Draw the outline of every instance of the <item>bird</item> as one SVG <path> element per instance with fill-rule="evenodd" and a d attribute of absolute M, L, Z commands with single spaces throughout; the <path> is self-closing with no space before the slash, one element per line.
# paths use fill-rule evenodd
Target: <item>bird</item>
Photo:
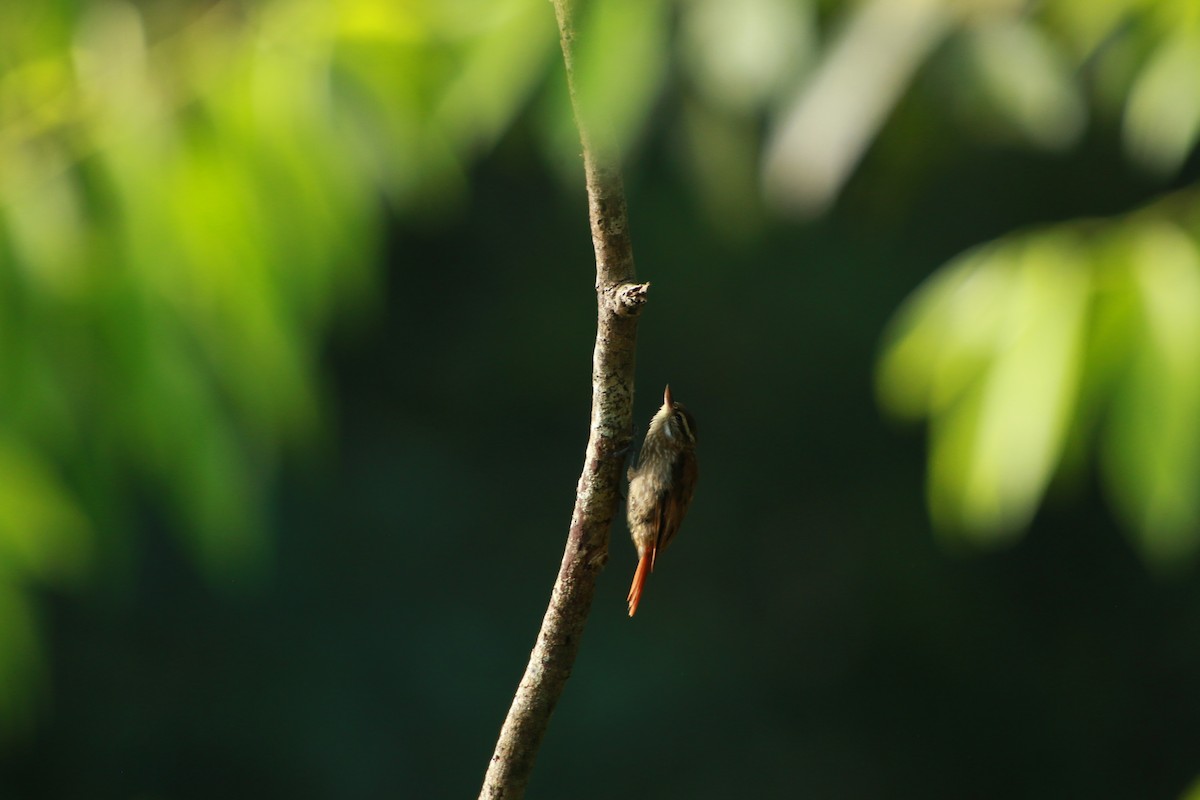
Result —
<path fill-rule="evenodd" d="M 627 521 L 633 543 L 638 553 L 638 564 L 627 599 L 629 616 L 633 617 L 637 610 L 649 573 L 653 571 L 657 555 L 667 548 L 678 532 L 693 497 L 698 476 L 696 451 L 697 427 L 695 418 L 683 405 L 674 401 L 668 384 L 664 390 L 663 404 L 651 419 L 636 465 L 628 469 Z"/>

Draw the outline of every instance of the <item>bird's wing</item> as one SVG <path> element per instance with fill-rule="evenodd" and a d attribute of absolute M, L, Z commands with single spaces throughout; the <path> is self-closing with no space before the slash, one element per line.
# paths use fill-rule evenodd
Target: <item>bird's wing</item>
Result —
<path fill-rule="evenodd" d="M 660 493 L 657 504 L 656 515 L 658 526 L 656 549 L 659 553 L 667 548 L 678 531 L 692 499 L 698 472 L 697 460 L 692 455 L 685 455 L 678 460 L 671 485 L 677 487 L 681 487 L 684 493 L 675 498 L 675 503 L 669 500 L 666 492 Z"/>

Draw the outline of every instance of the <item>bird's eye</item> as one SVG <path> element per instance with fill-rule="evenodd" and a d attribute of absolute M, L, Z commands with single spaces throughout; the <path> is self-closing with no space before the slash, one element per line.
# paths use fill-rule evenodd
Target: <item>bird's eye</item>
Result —
<path fill-rule="evenodd" d="M 694 440 L 695 436 L 687 419 L 684 413 L 680 411 L 676 411 L 673 416 L 673 422 L 677 429 L 688 439 Z"/>

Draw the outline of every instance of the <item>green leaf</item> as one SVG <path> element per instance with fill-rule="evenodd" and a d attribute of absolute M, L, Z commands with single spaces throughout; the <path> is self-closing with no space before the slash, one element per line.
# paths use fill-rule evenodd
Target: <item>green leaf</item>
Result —
<path fill-rule="evenodd" d="M 57 477 L 49 464 L 35 451 L 9 439 L 0 439 L 0 531 L 0 579 L 16 574 L 34 576 L 43 581 L 55 582 L 78 578 L 86 567 L 93 542 L 90 524 L 75 502 L 70 492 Z"/>
<path fill-rule="evenodd" d="M 1084 129 L 1087 113 L 1083 98 L 1073 77 L 1070 65 L 1051 39 L 1025 20 L 1011 19 L 981 26 L 968 34 L 966 41 L 968 52 L 969 99 L 986 102 L 989 108 L 980 128 L 992 136 L 998 127 L 1006 128 L 1029 143 L 1047 149 L 1062 149 L 1075 143 Z"/>
<path fill-rule="evenodd" d="M 1002 319 L 1015 285 L 1015 271 L 1011 262 L 1014 249 L 988 246 L 966 253 L 938 271 L 901 307 L 885 338 L 886 343 L 877 372 L 877 389 L 882 404 L 893 414 L 911 421 L 934 415 L 956 403 L 988 366 Z"/>
<path fill-rule="evenodd" d="M 507 128 L 528 97 L 552 56 L 557 56 L 557 35 L 553 13 L 547 13 L 545 0 L 508 0 L 492 4 L 493 22 L 464 48 L 460 73 L 447 85 L 444 97 L 434 112 L 434 122 L 443 127 L 457 150 L 462 153 L 489 147 Z"/>
<path fill-rule="evenodd" d="M 1173 173 L 1183 164 L 1200 134 L 1200 35 L 1193 29 L 1181 28 L 1159 47 L 1139 74 L 1130 92 L 1125 111 L 1123 130 L 1125 145 L 1130 157 L 1152 171 L 1163 174 Z"/>
<path fill-rule="evenodd" d="M 1126 244 L 1131 287 L 1138 304 L 1130 364 L 1117 390 L 1105 432 L 1103 456 L 1107 482 L 1118 509 L 1136 533 L 1138 544 L 1150 562 L 1162 567 L 1196 552 L 1200 530 L 1200 329 L 1200 258 L 1195 243 L 1181 230 L 1165 221 L 1139 224 L 1128 233 Z"/>
<path fill-rule="evenodd" d="M 982 539 L 1012 537 L 1030 521 L 1061 458 L 1066 431 L 1074 409 L 1080 375 L 1083 334 L 1090 289 L 1090 274 L 1080 255 L 1082 243 L 1070 235 L 1043 234 L 1020 248 L 1014 255 L 985 268 L 1007 273 L 1008 291 L 1001 294 L 991 338 L 993 349 L 982 375 L 970 387 L 959 402 L 949 406 L 931 428 L 929 493 L 932 517 L 940 528 Z"/>

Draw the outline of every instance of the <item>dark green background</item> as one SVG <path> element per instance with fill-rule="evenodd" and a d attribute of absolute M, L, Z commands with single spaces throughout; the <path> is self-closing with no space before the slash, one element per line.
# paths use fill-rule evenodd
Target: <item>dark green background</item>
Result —
<path fill-rule="evenodd" d="M 649 141 L 631 157 L 626 180 L 639 277 L 653 283 L 640 331 L 636 415 L 639 437 L 667 381 L 700 420 L 701 481 L 682 535 L 654 574 L 636 620 L 624 615 L 635 554 L 620 521 L 577 666 L 549 730 L 529 798 L 1176 798 L 1200 771 L 1200 587 L 1193 571 L 1165 581 L 1148 574 L 1087 481 L 1056 490 L 1026 537 L 1009 549 L 983 555 L 937 540 L 925 513 L 923 433 L 887 423 L 873 402 L 872 365 L 885 321 L 919 281 L 956 252 L 1024 224 L 1123 211 L 1164 188 L 1133 177 L 1105 133 L 1069 157 L 1054 159 L 963 146 L 935 122 L 906 129 L 903 113 L 891 139 L 934 159 L 914 175 L 868 160 L 831 216 L 808 226 L 775 220 L 744 240 L 723 239 L 695 206 L 673 163 L 670 141 Z M 392 221 L 379 315 L 347 325 L 326 354 L 334 411 L 328 448 L 288 463 L 274 502 L 275 551 L 259 585 L 225 592 L 208 584 L 151 512 L 142 520 L 131 582 L 46 598 L 50 697 L 34 735 L 5 752 L 0 770 L 2 798 L 418 798 L 474 796 L 537 629 L 561 555 L 587 432 L 595 280 L 581 183 L 567 188 L 549 175 L 521 126 L 476 171 L 467 205 L 446 217 Z"/>

